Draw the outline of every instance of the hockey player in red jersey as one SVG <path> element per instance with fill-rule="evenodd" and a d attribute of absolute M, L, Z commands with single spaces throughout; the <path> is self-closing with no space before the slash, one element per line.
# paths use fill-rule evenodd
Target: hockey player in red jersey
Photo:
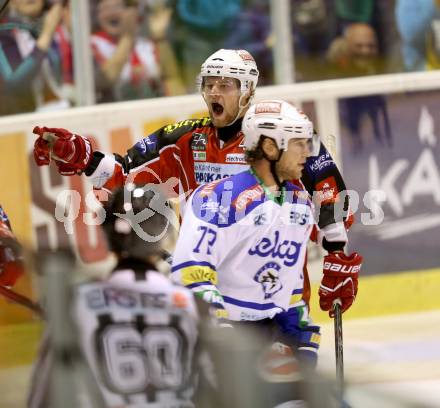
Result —
<path fill-rule="evenodd" d="M 136 176 L 136 182 L 170 182 L 174 188 L 175 194 L 190 193 L 198 186 L 236 174 L 248 168 L 243 148 L 242 119 L 248 108 L 254 95 L 259 73 L 253 57 L 246 50 L 228 50 L 222 49 L 209 56 L 201 67 L 200 82 L 200 91 L 209 110 L 209 117 L 183 120 L 163 127 L 144 138 L 130 148 L 125 156 L 93 151 L 89 139 L 61 128 L 35 127 L 34 133 L 38 135 L 34 149 L 34 157 L 38 165 L 46 165 L 54 161 L 61 175 L 85 174 L 95 187 L 112 191 L 116 187 L 122 185 L 128 176 Z M 349 262 L 343 255 L 343 249 L 347 241 L 347 236 L 344 222 L 348 208 L 348 199 L 343 200 L 343 206 L 336 205 L 338 194 L 346 189 L 342 176 L 325 146 L 321 144 L 318 150 L 307 159 L 301 180 L 308 192 L 320 200 L 319 224 L 320 230 L 320 241 L 331 257 L 324 265 L 338 265 L 341 272 Z M 343 309 L 347 310 L 356 295 L 357 283 L 347 280 L 343 273 L 335 272 L 334 268 L 325 271 L 321 306 L 327 311 L 331 302 L 343 294 Z M 307 279 L 305 283 L 304 299 L 308 302 L 311 293 Z"/>
<path fill-rule="evenodd" d="M 21 247 L 11 229 L 11 226 L 8 218 L 2 207 L 0 205 L 0 286 L 8 287 L 12 287 L 23 272 L 23 263 L 21 253 Z"/>

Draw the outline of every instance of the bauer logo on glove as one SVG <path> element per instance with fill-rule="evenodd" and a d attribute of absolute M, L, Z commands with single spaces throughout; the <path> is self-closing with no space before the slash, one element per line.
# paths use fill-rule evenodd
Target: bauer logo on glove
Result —
<path fill-rule="evenodd" d="M 351 306 L 357 294 L 358 286 L 358 275 L 361 269 L 363 258 L 356 252 L 348 256 L 341 251 L 329 253 L 324 259 L 323 270 L 323 277 L 319 288 L 320 304 L 321 309 L 329 312 L 330 317 L 334 317 L 333 308 L 333 304 L 336 299 L 340 299 L 341 303 L 341 311 L 343 312 Z"/>
<path fill-rule="evenodd" d="M 348 273 L 357 273 L 359 272 L 361 268 L 361 264 L 359 265 L 347 265 L 339 263 L 325 262 L 324 263 L 324 267 L 323 265 L 324 270 L 327 270 L 335 272 Z"/>

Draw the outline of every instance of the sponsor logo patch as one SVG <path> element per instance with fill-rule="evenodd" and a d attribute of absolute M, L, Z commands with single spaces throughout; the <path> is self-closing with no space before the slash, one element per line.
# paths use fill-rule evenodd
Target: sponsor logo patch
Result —
<path fill-rule="evenodd" d="M 200 197 L 207 197 L 212 194 L 213 191 L 217 185 L 221 180 L 217 180 L 216 182 L 212 182 L 205 185 L 203 187 L 200 191 L 199 193 Z"/>
<path fill-rule="evenodd" d="M 205 266 L 195 265 L 182 269 L 181 274 L 182 280 L 182 284 L 186 286 L 195 283 L 207 282 L 208 281 L 214 284 L 218 284 L 217 276 L 216 272 L 210 268 Z"/>
<path fill-rule="evenodd" d="M 230 153 L 226 155 L 226 163 L 241 163 L 246 164 L 246 157 L 244 153 Z"/>
<path fill-rule="evenodd" d="M 210 118 L 208 117 L 200 119 L 189 119 L 178 122 L 168 125 L 163 128 L 165 133 L 170 133 L 177 129 L 178 129 L 185 126 L 195 126 L 199 125 L 200 126 L 205 126 L 208 122 L 209 124 Z"/>
<path fill-rule="evenodd" d="M 326 153 L 321 155 L 316 159 L 311 162 L 308 166 L 312 172 L 320 172 L 326 168 L 329 167 L 335 166 L 335 165 L 329 153 Z"/>
<path fill-rule="evenodd" d="M 277 102 L 261 102 L 256 105 L 255 110 L 255 114 L 274 113 L 280 113 L 281 111 L 281 103 Z"/>
<path fill-rule="evenodd" d="M 245 61 L 254 61 L 254 59 L 250 53 L 248 51 L 244 50 L 238 50 L 238 53 L 242 60 Z"/>
<path fill-rule="evenodd" d="M 267 218 L 265 213 L 260 213 L 262 214 L 257 214 L 254 218 L 254 225 L 265 225 L 267 222 Z"/>
<path fill-rule="evenodd" d="M 193 151 L 193 157 L 195 161 L 206 161 L 206 151 Z"/>
<path fill-rule="evenodd" d="M 316 189 L 317 201 L 318 203 L 323 204 L 333 203 L 337 201 L 338 189 L 336 183 L 335 177 L 328 177 L 316 185 Z"/>
<path fill-rule="evenodd" d="M 273 311 L 263 311 L 257 314 L 250 313 L 242 311 L 240 314 L 240 320 L 252 321 L 259 320 L 272 317 L 274 313 Z"/>
<path fill-rule="evenodd" d="M 197 162 L 194 163 L 195 179 L 198 184 L 204 184 L 219 180 L 236 174 L 242 172 L 248 168 L 248 166 L 238 163 L 234 164 L 230 163 L 223 163 Z"/>
<path fill-rule="evenodd" d="M 204 133 L 193 133 L 192 137 L 193 136 L 191 144 L 191 149 L 194 151 L 206 151 L 206 148 L 208 139 L 208 135 Z"/>
<path fill-rule="evenodd" d="M 135 148 L 142 154 L 146 153 L 147 151 L 151 151 L 156 149 L 157 143 L 157 136 L 153 135 L 151 135 L 144 138 L 137 143 L 136 142 Z"/>
<path fill-rule="evenodd" d="M 300 206 L 296 206 L 290 210 L 289 215 L 290 224 L 299 225 L 303 226 L 309 222 L 310 213 L 308 211 L 308 207 L 304 206 L 301 206 L 305 209 L 302 211 L 298 211 Z"/>
<path fill-rule="evenodd" d="M 259 199 L 264 195 L 264 189 L 258 184 L 254 186 L 254 187 L 244 191 L 238 195 L 238 197 L 232 202 L 232 206 L 236 208 L 237 211 L 241 211 L 245 209 L 250 203 Z"/>
<path fill-rule="evenodd" d="M 289 240 L 280 240 L 280 232 L 275 230 L 274 236 L 262 238 L 248 251 L 249 255 L 254 255 L 262 257 L 270 257 L 274 259 L 282 259 L 285 266 L 294 266 L 298 260 L 301 247 L 301 243 Z"/>

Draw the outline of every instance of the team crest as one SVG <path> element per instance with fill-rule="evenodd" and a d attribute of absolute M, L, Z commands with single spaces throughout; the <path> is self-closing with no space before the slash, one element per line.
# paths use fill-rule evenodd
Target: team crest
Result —
<path fill-rule="evenodd" d="M 279 292 L 283 287 L 279 278 L 278 272 L 281 270 L 281 266 L 274 262 L 269 262 L 257 271 L 254 277 L 254 280 L 262 285 L 263 290 L 265 299 L 272 297 L 275 293 Z"/>
<path fill-rule="evenodd" d="M 198 133 L 194 132 L 192 136 L 191 149 L 194 151 L 206 151 L 208 138 L 207 134 L 203 133 Z"/>

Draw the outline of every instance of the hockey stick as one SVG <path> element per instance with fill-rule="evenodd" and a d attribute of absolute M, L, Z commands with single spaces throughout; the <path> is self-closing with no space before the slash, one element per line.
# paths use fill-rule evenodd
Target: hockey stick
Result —
<path fill-rule="evenodd" d="M 4 286 L 0 286 L 0 294 L 9 300 L 13 302 L 21 305 L 29 309 L 35 313 L 42 317 L 43 315 L 43 311 L 39 305 L 35 303 L 30 299 Z"/>
<path fill-rule="evenodd" d="M 336 299 L 333 303 L 334 319 L 335 348 L 336 364 L 336 376 L 337 386 L 338 398 L 342 406 L 343 396 L 344 370 L 343 353 L 343 339 L 342 322 L 341 303 L 340 299 Z"/>
<path fill-rule="evenodd" d="M 6 9 L 10 1 L 11 0 L 5 0 L 3 5 L 2 6 L 0 10 L 0 17 L 2 14 Z"/>

